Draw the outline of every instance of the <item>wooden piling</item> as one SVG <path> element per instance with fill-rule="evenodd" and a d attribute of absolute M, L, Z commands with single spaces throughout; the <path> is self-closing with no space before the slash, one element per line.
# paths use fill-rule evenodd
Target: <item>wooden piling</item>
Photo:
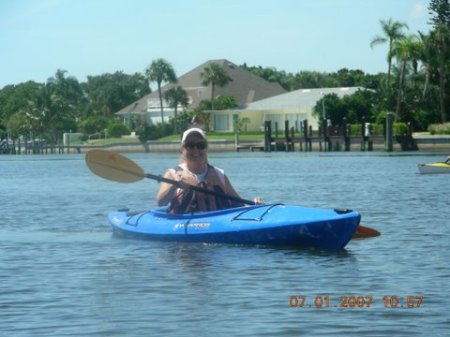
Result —
<path fill-rule="evenodd" d="M 265 121 L 264 124 L 264 151 L 267 152 L 271 152 L 271 121 Z"/>
<path fill-rule="evenodd" d="M 392 152 L 393 150 L 393 127 L 394 115 L 391 113 L 387 113 L 386 118 L 386 133 L 385 146 L 385 150 L 388 152 Z"/>

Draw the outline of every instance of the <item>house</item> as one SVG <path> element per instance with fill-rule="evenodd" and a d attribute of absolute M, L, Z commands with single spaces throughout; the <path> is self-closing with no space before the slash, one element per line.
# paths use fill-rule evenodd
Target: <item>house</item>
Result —
<path fill-rule="evenodd" d="M 262 130 L 265 121 L 271 121 L 274 126 L 276 122 L 279 131 L 284 131 L 285 120 L 289 121 L 289 125 L 297 130 L 300 130 L 300 123 L 304 120 L 308 120 L 308 123 L 313 129 L 318 130 L 318 120 L 312 114 L 316 103 L 324 96 L 330 94 L 336 94 L 339 98 L 353 94 L 359 90 L 365 89 L 361 87 L 342 87 L 338 88 L 326 88 L 302 89 L 277 95 L 252 102 L 247 104 L 241 108 L 235 109 L 210 111 L 212 116 L 210 128 L 216 131 L 233 132 L 233 121 L 237 119 L 246 119 L 250 122 L 246 126 L 247 131 L 258 131 Z"/>
<path fill-rule="evenodd" d="M 269 82 L 245 69 L 242 68 L 225 59 L 219 60 L 211 60 L 202 64 L 178 78 L 177 83 L 164 85 L 161 89 L 162 93 L 175 86 L 180 86 L 187 92 L 189 99 L 188 109 L 195 109 L 202 100 L 211 100 L 211 85 L 207 86 L 202 85 L 202 79 L 200 74 L 212 63 L 216 63 L 222 66 L 226 73 L 232 80 L 228 84 L 223 87 L 216 86 L 215 91 L 215 96 L 224 95 L 233 96 L 239 106 L 245 106 L 253 102 L 277 95 L 282 94 L 287 92 L 277 83 Z M 161 123 L 161 112 L 158 91 L 154 91 L 120 110 L 115 114 L 123 117 L 124 122 L 133 115 L 139 115 L 146 120 L 147 123 L 154 124 Z M 173 117 L 175 113 L 174 109 L 169 107 L 167 102 L 163 100 L 164 119 Z M 220 120 L 224 118 L 220 115 L 216 118 Z M 182 111 L 182 106 L 176 110 Z"/>

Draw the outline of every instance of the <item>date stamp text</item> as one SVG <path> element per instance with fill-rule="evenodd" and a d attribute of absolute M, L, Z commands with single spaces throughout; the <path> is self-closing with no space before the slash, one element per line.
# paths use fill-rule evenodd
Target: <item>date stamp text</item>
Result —
<path fill-rule="evenodd" d="M 424 296 L 420 295 L 408 295 L 404 296 L 392 295 L 375 296 L 369 295 L 352 295 L 334 296 L 324 294 L 326 295 L 315 295 L 311 296 L 301 295 L 295 295 L 289 296 L 289 306 L 292 308 L 334 308 L 369 308 L 378 306 L 378 307 L 394 309 L 416 309 L 421 307 L 424 302 Z"/>

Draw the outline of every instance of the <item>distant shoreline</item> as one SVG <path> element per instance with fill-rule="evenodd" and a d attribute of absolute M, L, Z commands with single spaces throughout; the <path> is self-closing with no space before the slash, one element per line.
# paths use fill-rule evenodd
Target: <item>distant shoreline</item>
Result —
<path fill-rule="evenodd" d="M 140 143 L 119 143 L 100 146 L 81 146 L 79 152 L 85 152 L 92 148 L 101 148 L 119 152 L 180 152 L 180 145 L 178 141 L 150 141 L 144 144 Z M 422 136 L 413 138 L 419 150 L 412 152 L 428 152 L 433 151 L 438 152 L 442 152 L 450 154 L 450 136 Z M 234 141 L 209 141 L 209 152 L 246 152 L 252 151 L 259 151 L 265 146 L 261 141 L 244 141 L 239 143 L 240 150 L 238 151 Z M 361 144 L 356 142 L 351 144 L 350 151 L 345 151 L 342 149 L 330 151 L 321 151 L 316 143 L 310 152 L 361 152 Z M 387 152 L 383 143 L 374 143 L 372 151 L 362 151 L 365 152 Z M 393 152 L 402 152 L 400 144 L 394 141 Z M 295 143 L 293 152 L 307 152 L 306 150 L 300 151 L 300 143 Z M 285 152 L 283 151 L 271 151 L 274 152 Z"/>
<path fill-rule="evenodd" d="M 91 149 L 105 149 L 120 152 L 132 152 L 143 153 L 148 152 L 163 153 L 180 152 L 180 141 L 171 141 L 148 141 L 144 143 L 137 142 L 120 142 L 108 144 L 87 145 L 83 144 L 60 147 L 48 147 L 42 148 L 30 146 L 26 150 L 22 147 L 19 152 L 24 155 L 33 154 L 81 153 L 85 153 Z M 293 143 L 293 151 L 291 143 L 290 152 L 382 152 L 390 153 L 385 148 L 384 138 L 380 137 L 374 137 L 369 147 L 367 142 L 363 144 L 361 138 L 356 137 L 351 139 L 349 151 L 345 151 L 342 138 L 331 138 L 329 143 L 325 143 L 323 139 L 315 138 L 311 144 L 311 151 L 305 151 L 307 145 L 298 140 Z M 443 153 L 446 155 L 450 155 L 450 135 L 440 135 L 418 134 L 413 136 L 414 143 L 417 147 L 417 150 L 412 150 L 402 151 L 401 145 L 395 139 L 393 143 L 393 152 L 434 152 Z M 232 140 L 209 140 L 209 152 L 241 152 L 264 151 L 264 143 L 260 140 L 243 140 L 237 143 Z M 278 151 L 272 150 L 272 152 L 285 152 L 285 145 L 282 140 L 278 140 L 278 145 L 272 143 L 273 147 L 278 147 Z M 20 150 L 16 145 L 16 151 Z M 20 153 L 9 153 L 18 155 Z"/>

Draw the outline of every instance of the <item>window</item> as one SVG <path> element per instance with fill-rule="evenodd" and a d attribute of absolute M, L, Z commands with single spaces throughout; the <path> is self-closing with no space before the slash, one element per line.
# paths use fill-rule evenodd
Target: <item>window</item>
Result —
<path fill-rule="evenodd" d="M 225 114 L 218 114 L 214 115 L 214 130 L 219 131 L 228 131 L 229 129 L 229 116 Z"/>

